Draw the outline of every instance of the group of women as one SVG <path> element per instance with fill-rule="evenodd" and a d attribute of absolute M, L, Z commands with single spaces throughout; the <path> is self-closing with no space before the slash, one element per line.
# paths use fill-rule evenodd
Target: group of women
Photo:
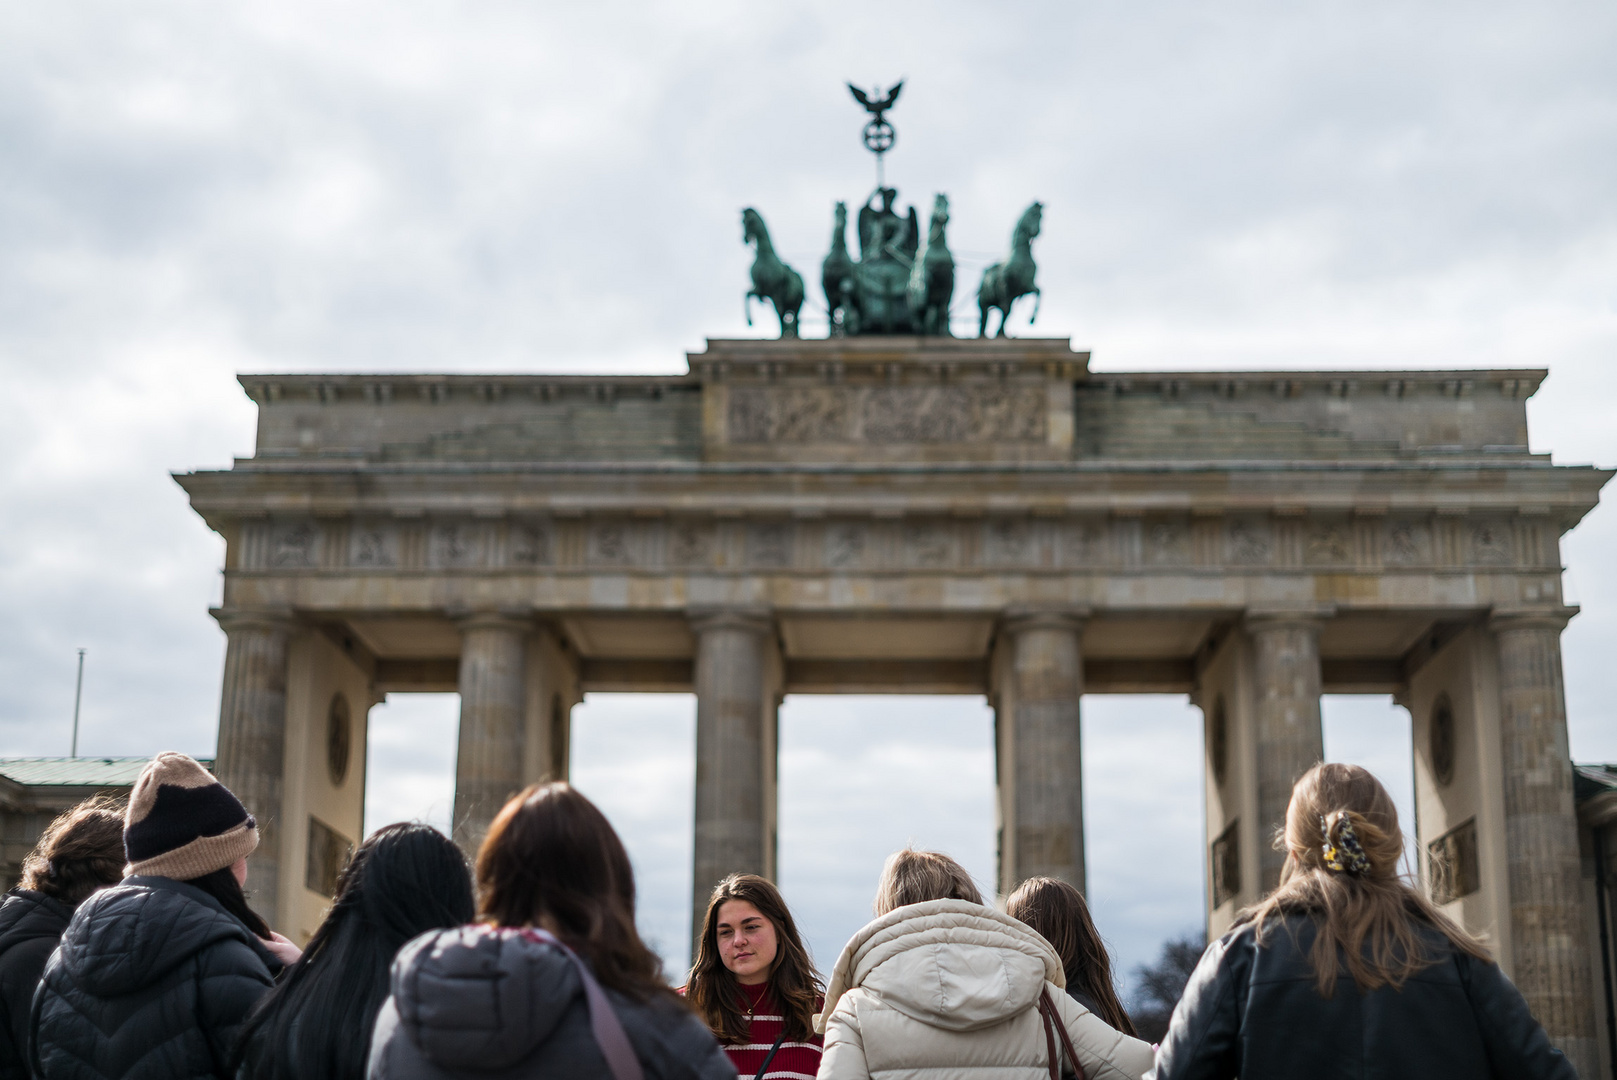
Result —
<path fill-rule="evenodd" d="M 379 829 L 352 854 L 328 916 L 301 952 L 253 912 L 242 888 L 259 829 L 245 807 L 192 758 L 166 752 L 146 766 L 123 812 L 100 800 L 73 809 L 50 828 L 0 909 L 0 1079 L 233 1078 L 240 1080 L 498 1080 L 547 1077 L 661 1080 L 936 1078 L 1190 1078 L 1330 1076 L 1576 1078 L 1486 950 L 1397 876 L 1403 842 L 1390 797 L 1369 772 L 1347 765 L 1318 765 L 1297 783 L 1281 839 L 1288 855 L 1280 886 L 1207 950 L 1159 1048 L 1138 1040 L 1114 990 L 1107 953 L 1077 889 L 1046 877 L 1024 881 L 999 909 L 988 904 L 961 865 L 942 854 L 904 849 L 888 859 L 877 889 L 873 920 L 852 938 L 823 982 L 779 891 L 761 876 L 733 875 L 713 888 L 686 985 L 675 990 L 635 929 L 635 884 L 626 850 L 600 810 L 565 784 L 535 785 L 511 799 L 496 817 L 471 869 L 446 837 L 423 824 Z"/>

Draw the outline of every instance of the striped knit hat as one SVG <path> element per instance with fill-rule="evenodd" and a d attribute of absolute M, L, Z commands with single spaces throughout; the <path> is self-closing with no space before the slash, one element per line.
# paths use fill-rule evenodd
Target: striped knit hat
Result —
<path fill-rule="evenodd" d="M 229 867 L 255 850 L 260 840 L 255 821 L 238 799 L 195 760 L 178 752 L 162 752 L 144 767 L 132 790 L 125 819 L 124 844 L 128 864 L 126 874 L 189 880 Z"/>

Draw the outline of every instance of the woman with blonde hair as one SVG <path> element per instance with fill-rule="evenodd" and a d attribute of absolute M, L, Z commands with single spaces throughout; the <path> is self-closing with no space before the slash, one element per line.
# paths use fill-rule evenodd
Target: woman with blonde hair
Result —
<path fill-rule="evenodd" d="M 1067 993 L 1110 1026 L 1130 1036 L 1136 1036 L 1137 1032 L 1117 996 L 1113 983 L 1109 953 L 1094 924 L 1082 893 L 1070 883 L 1047 877 L 1034 877 L 1023 882 L 1006 901 L 1006 913 L 1030 926 L 1055 948 L 1065 973 Z"/>
<path fill-rule="evenodd" d="M 740 1077 L 815 1080 L 821 1062 L 823 1041 L 812 1025 L 823 1002 L 820 980 L 782 896 L 770 881 L 754 874 L 733 874 L 721 881 L 712 892 L 697 947 L 697 958 L 683 992 L 720 1041 Z"/>
<path fill-rule="evenodd" d="M 878 889 L 874 920 L 854 936 L 837 961 L 817 1025 L 826 1035 L 820 1080 L 945 1077 L 951 1080 L 1048 1080 L 1059 1073 L 1077 1073 L 1091 1080 L 1137 1080 L 1153 1063 L 1150 1046 L 1116 1030 L 1066 995 L 1063 964 L 1050 944 L 1027 925 L 984 904 L 975 883 L 959 863 L 943 854 L 905 849 L 888 858 Z"/>
<path fill-rule="evenodd" d="M 1158 1056 L 1156 1080 L 1352 1076 L 1435 1079 L 1493 1076 L 1577 1080 L 1573 1067 L 1551 1044 L 1520 995 L 1482 946 L 1397 875 L 1404 842 L 1391 797 L 1371 773 L 1354 765 L 1318 764 L 1294 786 L 1282 838 L 1287 854 L 1278 890 L 1240 914 L 1233 930 L 1208 947 L 1176 1008 Z"/>

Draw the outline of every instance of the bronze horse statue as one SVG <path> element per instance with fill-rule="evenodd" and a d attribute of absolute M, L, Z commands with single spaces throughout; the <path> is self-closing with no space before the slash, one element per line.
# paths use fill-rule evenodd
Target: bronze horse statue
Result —
<path fill-rule="evenodd" d="M 822 286 L 826 297 L 832 336 L 846 332 L 855 299 L 854 265 L 848 251 L 846 241 L 847 211 L 846 202 L 837 201 L 835 207 L 831 249 L 822 264 Z"/>
<path fill-rule="evenodd" d="M 943 194 L 936 194 L 928 234 L 913 263 L 907 287 L 907 302 L 915 332 L 925 335 L 950 336 L 949 310 L 955 283 L 954 260 L 945 243 L 945 229 L 949 219 L 948 198 Z"/>
<path fill-rule="evenodd" d="M 771 301 L 780 322 L 780 337 L 797 339 L 799 313 L 805 297 L 805 287 L 802 277 L 775 254 L 767 228 L 760 214 L 750 206 L 742 211 L 744 241 L 755 245 L 755 258 L 751 268 L 752 287 L 744 299 L 748 326 L 753 326 L 750 305 L 753 298 Z"/>
<path fill-rule="evenodd" d="M 1012 306 L 1017 299 L 1029 294 L 1035 295 L 1035 304 L 1029 325 L 1035 320 L 1042 295 L 1035 283 L 1036 267 L 1031 251 L 1032 240 L 1040 234 L 1042 219 L 1042 203 L 1034 202 L 1023 214 L 1014 228 L 1010 256 L 1006 261 L 992 264 L 985 271 L 978 292 L 980 315 L 979 337 L 985 336 L 990 310 L 996 308 L 1002 313 L 996 336 L 1005 336 Z"/>

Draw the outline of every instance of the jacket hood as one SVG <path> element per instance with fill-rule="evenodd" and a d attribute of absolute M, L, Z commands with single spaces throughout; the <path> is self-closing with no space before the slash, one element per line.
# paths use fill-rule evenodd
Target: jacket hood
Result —
<path fill-rule="evenodd" d="M 158 982 L 177 966 L 214 943 L 234 937 L 255 950 L 273 974 L 282 966 L 246 927 L 207 893 L 183 882 L 157 877 L 130 877 L 120 884 L 93 894 L 77 910 L 62 940 L 57 961 L 79 985 L 97 996 L 111 997 L 128 994 Z"/>
<path fill-rule="evenodd" d="M 41 937 L 60 937 L 68 925 L 73 913 L 71 909 L 57 899 L 37 891 L 18 888 L 8 893 L 0 907 L 0 952 L 16 941 Z"/>
<path fill-rule="evenodd" d="M 524 1059 L 553 1034 L 573 1002 L 584 994 L 582 983 L 569 958 L 556 947 L 536 941 L 516 929 L 467 926 L 425 933 L 403 947 L 392 970 L 392 995 L 402 1031 L 430 1062 L 455 1073 L 509 1068 Z"/>
<path fill-rule="evenodd" d="M 958 900 L 939 900 L 901 907 L 868 924 L 849 941 L 836 962 L 816 1030 L 821 1032 L 842 994 L 861 986 L 901 1013 L 929 1026 L 952 1031 L 970 1031 L 1003 1022 L 1033 1006 L 1047 981 L 1064 988 L 1065 976 L 1058 957 L 1046 941 L 1025 924 L 991 908 Z"/>

